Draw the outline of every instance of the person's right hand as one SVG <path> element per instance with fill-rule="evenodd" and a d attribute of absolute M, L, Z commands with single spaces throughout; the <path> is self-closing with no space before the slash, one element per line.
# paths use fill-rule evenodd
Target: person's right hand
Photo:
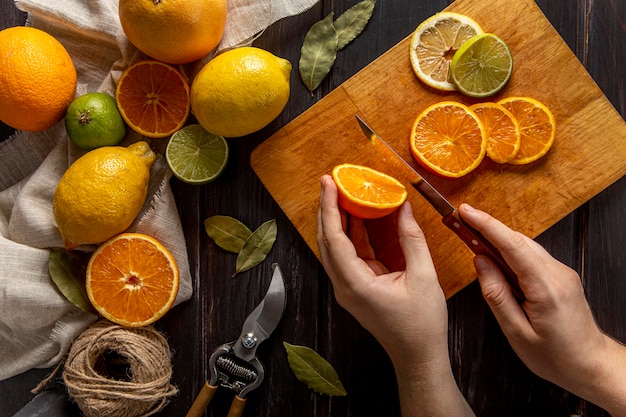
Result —
<path fill-rule="evenodd" d="M 553 258 L 548 252 L 533 240 L 509 228 L 489 215 L 462 203 L 459 209 L 462 218 L 479 231 L 499 249 L 508 264 L 518 277 L 519 284 L 525 296 L 525 301 L 519 303 L 502 273 L 491 259 L 480 255 L 474 259 L 483 295 L 516 353 L 534 373 L 566 389 L 603 407 L 616 415 L 626 415 L 626 348 L 602 333 L 595 322 L 585 297 L 580 278 L 575 271 Z"/>

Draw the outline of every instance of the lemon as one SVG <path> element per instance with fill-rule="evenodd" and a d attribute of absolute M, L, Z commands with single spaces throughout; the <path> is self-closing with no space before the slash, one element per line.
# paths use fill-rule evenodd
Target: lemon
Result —
<path fill-rule="evenodd" d="M 482 27 L 471 18 L 462 14 L 451 12 L 440 12 L 423 21 L 416 29 L 411 37 L 410 48 L 410 59 L 412 67 L 417 77 L 427 85 L 438 90 L 447 91 L 453 91 L 457 88 L 450 77 L 450 64 L 455 52 L 468 40 L 475 35 L 484 33 Z"/>
<path fill-rule="evenodd" d="M 231 137 L 239 137 L 255 132 L 266 126 L 280 114 L 286 105 L 290 94 L 289 80 L 292 66 L 288 60 L 278 57 L 267 51 L 253 47 L 239 47 L 220 54 L 207 63 L 194 78 L 191 88 L 191 108 L 199 123 L 208 131 L 218 136 Z"/>
<path fill-rule="evenodd" d="M 185 127 L 173 134 L 168 143 L 166 150 L 166 160 L 174 175 L 183 182 L 199 185 L 208 183 L 216 179 L 222 172 L 226 166 L 228 158 L 228 147 L 224 138 L 207 132 L 200 124 L 193 124 Z"/>
<path fill-rule="evenodd" d="M 513 59 L 508 45 L 496 35 L 489 33 L 484 33 L 471 38 L 458 49 L 451 62 L 451 70 L 452 80 L 460 92 L 470 97 L 481 98 L 492 96 L 501 90 L 507 83 L 511 76 L 513 68 Z"/>
<path fill-rule="evenodd" d="M 111 146 L 118 145 L 126 134 L 126 129 L 124 121 L 117 108 L 116 102 L 115 98 L 107 94 L 99 92 L 95 92 L 82 95 L 74 100 L 69 106 L 66 112 L 65 123 L 67 133 L 71 140 L 82 149 L 89 150 L 104 146 Z"/>
<path fill-rule="evenodd" d="M 67 170 L 59 181 L 53 199 L 53 212 L 65 249 L 70 250 L 82 244 L 97 244 L 103 242 L 127 229 L 139 213 L 146 198 L 151 168 L 156 156 L 146 142 L 140 141 L 127 147 L 117 146 L 106 146 L 92 150 L 75 161 Z"/>

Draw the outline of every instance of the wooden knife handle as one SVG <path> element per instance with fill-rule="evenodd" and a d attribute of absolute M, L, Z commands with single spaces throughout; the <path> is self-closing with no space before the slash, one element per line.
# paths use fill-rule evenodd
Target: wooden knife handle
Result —
<path fill-rule="evenodd" d="M 210 385 L 208 381 L 207 381 L 197 396 L 194 402 L 189 410 L 186 415 L 186 417 L 201 417 L 204 413 L 214 394 L 218 387 L 216 386 Z"/>
<path fill-rule="evenodd" d="M 453 212 L 443 218 L 443 223 L 458 236 L 468 247 L 474 254 L 487 256 L 495 262 L 507 279 L 516 298 L 520 301 L 525 299 L 523 292 L 519 286 L 517 275 L 515 273 L 506 262 L 498 249 L 477 230 L 472 227 L 463 220 L 456 209 Z"/>

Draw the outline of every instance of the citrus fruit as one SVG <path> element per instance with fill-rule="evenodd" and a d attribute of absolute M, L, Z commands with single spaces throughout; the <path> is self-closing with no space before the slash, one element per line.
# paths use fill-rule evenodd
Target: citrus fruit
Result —
<path fill-rule="evenodd" d="M 216 135 L 227 137 L 240 137 L 254 132 L 266 126 L 280 114 L 286 105 L 290 94 L 289 80 L 292 66 L 288 60 L 276 56 L 267 51 L 254 47 L 240 47 L 225 52 L 210 60 L 197 74 L 191 86 L 191 104 L 192 110 L 198 121 L 206 130 Z"/>
<path fill-rule="evenodd" d="M 546 154 L 554 142 L 556 130 L 556 121 L 550 109 L 542 103 L 535 99 L 528 97 L 511 97 L 500 100 L 498 103 L 508 110 L 516 119 L 518 123 L 520 131 L 520 147 L 516 156 L 507 163 L 516 165 L 528 164 L 540 158 Z"/>
<path fill-rule="evenodd" d="M 190 111 L 189 97 L 190 89 L 189 85 L 182 73 L 172 66 L 155 60 L 145 60 L 134 63 L 123 72 L 116 87 L 116 97 L 118 108 L 123 118 L 130 127 L 137 132 L 147 137 L 160 138 L 167 137 L 182 127 L 188 118 Z"/>
<path fill-rule="evenodd" d="M 122 326 L 137 327 L 148 325 L 162 317 L 173 306 L 179 287 L 179 271 L 174 257 L 158 240 L 148 235 L 137 233 L 122 233 L 100 245 L 90 258 L 86 274 L 86 289 L 89 300 L 98 312 L 105 318 Z"/>
<path fill-rule="evenodd" d="M 479 118 L 483 122 L 484 130 L 487 139 L 486 146 L 487 155 L 496 163 L 505 163 L 509 161 L 517 155 L 520 145 L 520 135 L 519 126 L 514 116 L 502 106 L 496 103 L 488 102 L 473 105 L 469 107 Z"/>
<path fill-rule="evenodd" d="M 71 58 L 61 43 L 52 36 L 41 30 L 30 27 L 18 26 L 0 30 L 0 103 L 0 120 L 13 128 L 28 131 L 39 131 L 47 129 L 64 117 L 67 108 L 75 97 L 77 81 L 77 74 Z"/>
<path fill-rule="evenodd" d="M 454 84 L 461 93 L 471 97 L 482 98 L 494 95 L 498 92 L 509 82 L 513 69 L 513 58 L 507 44 L 496 35 L 489 33 L 484 33 L 475 36 L 466 41 L 456 52 L 451 62 L 451 74 Z"/>
<path fill-rule="evenodd" d="M 466 106 L 460 103 L 449 101 L 444 101 L 432 105 L 423 111 L 416 119 L 412 128 L 410 143 L 412 153 L 419 163 L 431 172 L 445 177 L 456 178 L 466 175 L 477 167 L 483 159 L 486 152 L 486 140 L 483 125 L 478 116 Z"/>
<path fill-rule="evenodd" d="M 186 126 L 172 135 L 166 149 L 166 160 L 174 175 L 183 182 L 200 185 L 213 181 L 220 175 L 226 166 L 228 158 L 228 145 L 223 137 L 211 134 L 198 124 Z"/>
<path fill-rule="evenodd" d="M 111 96 L 107 94 L 99 92 L 85 94 L 75 99 L 66 110 L 65 124 L 68 135 L 72 141 L 82 149 L 89 150 L 104 146 L 113 146 L 119 144 L 125 135 L 126 131 L 125 124 L 117 108 L 115 99 Z"/>
<path fill-rule="evenodd" d="M 457 90 L 451 78 L 450 71 L 450 64 L 455 53 L 467 40 L 478 34 L 482 34 L 483 30 L 479 24 L 467 16 L 458 13 L 448 12 L 440 12 L 423 21 L 415 30 L 410 40 L 410 59 L 412 67 L 417 77 L 427 85 L 438 90 L 449 91 Z"/>
<path fill-rule="evenodd" d="M 156 157 L 146 142 L 140 141 L 127 147 L 115 146 L 101 147 L 88 152 L 71 164 L 61 178 L 56 188 L 53 199 L 53 213 L 66 250 L 70 250 L 82 244 L 98 244 L 127 229 L 139 213 L 146 198 L 151 167 Z"/>
<path fill-rule="evenodd" d="M 407 197 L 407 191 L 404 185 L 394 178 L 386 174 L 364 166 L 349 164 L 342 164 L 335 167 L 332 171 L 332 176 L 338 188 L 338 202 L 348 213 L 361 218 L 370 219 L 379 218 L 390 214 L 403 204 Z"/>
<path fill-rule="evenodd" d="M 217 46 L 222 37 L 226 21 L 227 9 L 227 0 L 119 0 L 119 17 L 124 32 L 131 43 L 148 56 L 167 63 L 180 64 L 191 62 L 202 58 Z"/>

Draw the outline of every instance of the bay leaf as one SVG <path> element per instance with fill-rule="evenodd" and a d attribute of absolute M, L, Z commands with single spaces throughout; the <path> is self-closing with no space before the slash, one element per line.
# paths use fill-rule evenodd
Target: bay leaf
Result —
<path fill-rule="evenodd" d="M 338 37 L 333 24 L 333 19 L 334 13 L 331 12 L 323 19 L 315 23 L 310 29 L 305 36 L 301 52 L 301 56 L 299 62 L 299 72 L 304 83 L 311 92 L 317 88 L 329 72 L 336 59 L 337 51 Z"/>
<path fill-rule="evenodd" d="M 318 393 L 333 396 L 345 396 L 347 393 L 339 378 L 337 373 L 330 363 L 313 350 L 305 346 L 293 345 L 283 341 L 283 344 L 287 352 L 288 362 L 297 379 L 306 384 L 312 390 Z"/>
<path fill-rule="evenodd" d="M 372 15 L 377 0 L 363 0 L 347 10 L 334 21 L 334 26 L 338 36 L 338 40 L 337 49 L 340 50 L 357 37 L 364 29 Z"/>
<path fill-rule="evenodd" d="M 263 261 L 272 248 L 276 239 L 277 231 L 276 220 L 269 220 L 256 229 L 245 242 L 236 260 L 236 270 L 233 276 L 239 273 L 250 269 Z"/>
<path fill-rule="evenodd" d="M 248 227 L 238 220 L 230 216 L 216 215 L 205 219 L 204 224 L 206 232 L 215 242 L 221 248 L 230 252 L 239 253 L 247 239 L 253 234 Z"/>
<path fill-rule="evenodd" d="M 69 252 L 63 249 L 53 248 L 50 252 L 48 260 L 48 268 L 51 279 L 59 290 L 65 297 L 69 301 L 85 312 L 95 313 L 95 309 L 92 306 L 88 298 L 85 286 L 86 272 L 90 254 L 78 251 Z"/>

